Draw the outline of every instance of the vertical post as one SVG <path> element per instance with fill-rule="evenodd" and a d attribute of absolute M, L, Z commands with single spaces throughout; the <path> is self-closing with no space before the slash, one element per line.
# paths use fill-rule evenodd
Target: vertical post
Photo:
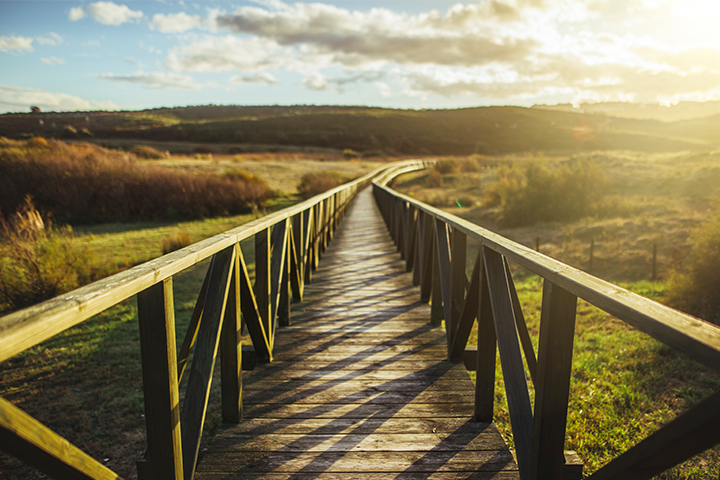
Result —
<path fill-rule="evenodd" d="M 267 228 L 256 233 L 255 238 L 255 293 L 258 309 L 266 332 L 269 339 L 273 338 L 273 328 L 271 316 L 271 250 L 271 228 Z"/>
<path fill-rule="evenodd" d="M 451 336 L 449 338 L 454 339 L 458 324 L 460 319 L 461 311 L 465 298 L 465 291 L 467 287 L 466 262 L 467 250 L 467 238 L 465 234 L 457 229 L 453 229 L 451 239 L 451 308 L 450 308 L 452 320 L 451 322 L 452 326 Z"/>
<path fill-rule="evenodd" d="M 593 268 L 594 250 L 594 239 L 591 239 L 589 262 L 588 272 L 592 273 Z"/>
<path fill-rule="evenodd" d="M 420 285 L 422 280 L 423 264 L 423 249 L 424 227 L 424 219 L 425 215 L 422 210 L 417 210 L 417 216 L 415 232 L 416 232 L 415 258 L 414 263 L 412 284 L 416 286 Z"/>
<path fill-rule="evenodd" d="M 431 215 L 424 213 L 423 218 L 423 250 L 422 254 L 423 258 L 423 272 L 421 282 L 421 302 L 426 303 L 430 301 L 432 288 L 433 270 L 433 252 L 435 249 L 434 220 Z"/>
<path fill-rule="evenodd" d="M 242 356 L 240 310 L 239 268 L 239 245 L 236 245 L 235 253 L 236 257 L 231 280 L 222 328 L 220 343 L 221 353 L 222 414 L 224 423 L 239 423 L 242 416 Z"/>
<path fill-rule="evenodd" d="M 434 239 L 432 251 L 432 288 L 431 311 L 431 324 L 436 325 L 440 325 L 444 317 L 443 304 L 442 283 L 439 254 L 438 250 L 440 247 L 437 241 L 439 224 L 445 226 L 440 220 L 436 219 L 433 223 L 433 234 Z M 446 235 L 446 232 L 441 232 L 441 234 Z"/>
<path fill-rule="evenodd" d="M 537 252 L 539 252 L 540 242 L 540 237 L 536 237 L 535 242 L 535 247 Z"/>
<path fill-rule="evenodd" d="M 175 326 L 172 283 L 172 277 L 150 287 L 137 295 L 138 312 L 147 438 L 148 445 L 146 458 L 138 463 L 138 474 L 140 479 L 183 480 L 183 465 L 177 368 Z"/>
<path fill-rule="evenodd" d="M 290 326 L 291 322 L 290 276 L 291 262 L 292 247 L 289 242 L 290 240 L 290 229 L 288 225 L 285 231 L 286 242 L 284 263 L 280 273 L 280 286 L 278 312 L 278 318 L 281 326 Z"/>
<path fill-rule="evenodd" d="M 299 288 L 302 296 L 303 285 L 305 276 L 304 275 L 305 264 L 304 257 L 304 243 L 305 239 L 304 230 L 304 218 L 305 212 L 301 212 L 292 217 L 292 222 L 293 238 L 296 255 L 296 267 L 298 271 L 298 276 L 300 284 Z"/>
<path fill-rule="evenodd" d="M 478 334 L 474 417 L 477 422 L 493 422 L 495 378 L 497 350 L 497 341 L 493 313 L 490 300 L 487 278 L 484 267 L 483 250 L 482 245 L 478 252 L 478 268 L 480 269 L 478 290 L 470 293 L 479 296 L 480 300 L 478 306 Z"/>
<path fill-rule="evenodd" d="M 532 470 L 532 478 L 538 480 L 559 480 L 563 478 L 565 434 L 572 362 L 573 341 L 577 301 L 577 297 L 545 279 L 543 289 L 543 297 L 538 352 L 537 377 L 530 465 Z"/>

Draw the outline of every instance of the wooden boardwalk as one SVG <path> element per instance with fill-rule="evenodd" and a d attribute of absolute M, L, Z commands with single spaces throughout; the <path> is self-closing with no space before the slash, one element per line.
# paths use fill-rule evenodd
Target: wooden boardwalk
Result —
<path fill-rule="evenodd" d="M 292 308 L 292 326 L 277 331 L 274 362 L 245 375 L 243 419 L 239 425 L 224 426 L 202 457 L 196 473 L 196 480 L 249 478 L 278 479 L 415 479 L 519 479 L 517 465 L 494 424 L 473 422 L 474 385 L 463 365 L 448 362 L 443 329 L 429 325 L 429 306 L 419 303 L 419 293 L 391 241 L 369 188 L 357 197 L 305 291 L 305 300 Z"/>

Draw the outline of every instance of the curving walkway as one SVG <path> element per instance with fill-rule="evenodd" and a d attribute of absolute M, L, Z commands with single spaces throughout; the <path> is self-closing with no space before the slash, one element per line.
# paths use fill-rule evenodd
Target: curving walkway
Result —
<path fill-rule="evenodd" d="M 418 302 L 420 296 L 390 238 L 369 188 L 358 195 L 305 291 L 305 301 L 292 307 L 292 326 L 277 331 L 275 361 L 244 375 L 244 420 L 238 425 L 223 426 L 199 464 L 196 480 L 241 479 L 466 479 L 519 479 L 517 465 L 494 424 L 473 422 L 474 385 L 463 365 L 447 362 L 444 330 L 429 325 L 430 307 Z"/>

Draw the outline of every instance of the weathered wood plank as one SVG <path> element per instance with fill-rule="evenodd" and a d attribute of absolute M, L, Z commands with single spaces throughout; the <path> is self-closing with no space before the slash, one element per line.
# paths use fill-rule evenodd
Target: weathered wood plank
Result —
<path fill-rule="evenodd" d="M 183 480 L 183 474 L 178 382 L 174 309 L 172 279 L 168 279 L 140 293 L 137 299 L 143 382 L 147 442 L 148 446 L 144 461 L 145 465 L 139 469 L 139 477 L 144 480 L 144 472 L 148 473 L 147 477 L 171 480 Z"/>
<path fill-rule="evenodd" d="M 15 456 L 30 465 L 41 470 L 54 478 L 62 480 L 121 480 L 119 476 L 71 443 L 4 399 L 0 398 L 0 447 L 5 451 Z"/>
<path fill-rule="evenodd" d="M 497 253 L 489 249 L 483 249 L 485 270 L 496 332 L 509 411 L 517 454 L 519 468 L 523 477 L 530 478 L 531 472 L 531 466 L 530 462 L 533 414 L 521 355 L 508 283 L 502 257 Z"/>
<path fill-rule="evenodd" d="M 202 285 L 190 320 L 180 349 L 177 356 L 178 358 L 178 383 L 182 379 L 192 347 L 195 341 L 199 324 L 204 307 L 204 305 L 210 273 L 210 265 L 209 265 Z"/>
<path fill-rule="evenodd" d="M 536 379 L 537 361 L 523 312 L 515 286 L 511 271 L 508 262 L 504 258 L 505 262 L 506 274 L 508 281 L 516 324 L 525 359 L 533 384 Z"/>
<path fill-rule="evenodd" d="M 232 270 L 232 275 L 222 327 L 220 343 L 221 357 L 222 416 L 225 423 L 238 423 L 242 417 L 242 393 L 243 389 L 242 356 L 240 309 L 239 264 L 236 257 Z"/>
<path fill-rule="evenodd" d="M 543 287 L 543 295 L 538 354 L 538 366 L 533 424 L 532 451 L 531 463 L 534 479 L 563 480 L 565 433 L 570 386 L 575 319 L 576 315 L 577 297 L 546 280 Z"/>
<path fill-rule="evenodd" d="M 182 430 L 183 472 L 185 477 L 192 478 L 195 470 L 216 358 L 220 337 L 222 320 L 225 313 L 226 304 L 234 262 L 236 256 L 235 247 L 230 247 L 214 256 L 210 277 L 204 317 L 198 332 L 194 356 L 190 370 L 185 398 L 180 415 Z"/>

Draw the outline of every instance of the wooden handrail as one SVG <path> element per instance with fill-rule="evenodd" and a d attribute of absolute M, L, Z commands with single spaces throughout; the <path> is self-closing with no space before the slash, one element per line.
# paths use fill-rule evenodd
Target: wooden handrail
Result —
<path fill-rule="evenodd" d="M 216 357 L 221 354 L 222 413 L 224 422 L 237 423 L 242 416 L 242 346 L 240 340 L 241 317 L 247 327 L 258 357 L 271 362 L 275 332 L 279 325 L 290 325 L 290 296 L 300 301 L 303 289 L 355 194 L 372 180 L 390 170 L 410 171 L 427 167 L 427 162 L 412 160 L 381 167 L 360 178 L 282 210 L 37 305 L 0 318 L 0 363 L 137 294 L 148 447 L 144 458 L 137 463 L 140 480 L 155 479 L 192 480 L 194 472 Z M 57 478 L 119 478 L 114 473 L 20 410 L 1 399 L 4 420 L 0 423 L 0 448 Z M 210 257 L 212 259 L 178 357 L 175 341 L 174 302 L 172 292 L 172 276 Z M 251 285 L 239 242 L 255 236 L 256 248 L 256 281 Z M 186 369 L 189 373 L 188 388 L 182 408 L 179 404 L 179 380 Z M 192 364 L 186 363 L 193 349 Z"/>
<path fill-rule="evenodd" d="M 582 465 L 565 463 L 564 447 L 577 299 L 581 298 L 675 349 L 720 372 L 720 327 L 638 295 L 565 264 L 474 224 L 390 189 L 387 184 L 406 171 L 399 166 L 385 172 L 373 181 L 375 197 L 389 230 L 409 270 L 414 270 L 413 282 L 421 287 L 421 301 L 432 303 L 430 322 L 437 324 L 444 319 L 447 333 L 448 358 L 453 361 L 475 359 L 471 368 L 477 370 L 475 416 L 478 421 L 492 422 L 496 357 L 499 350 L 519 469 L 523 480 L 559 480 L 563 478 L 581 478 Z M 593 474 L 590 478 L 649 478 L 720 442 L 720 415 L 717 410 L 719 391 L 680 416 Z M 508 262 L 515 262 L 544 279 L 539 341 L 537 357 L 530 340 Z M 467 237 L 478 241 L 479 249 L 469 283 L 465 271 Z M 478 351 L 466 350 L 469 333 L 476 319 L 478 323 Z M 531 405 L 523 363 L 523 355 L 535 389 L 535 402 Z"/>

